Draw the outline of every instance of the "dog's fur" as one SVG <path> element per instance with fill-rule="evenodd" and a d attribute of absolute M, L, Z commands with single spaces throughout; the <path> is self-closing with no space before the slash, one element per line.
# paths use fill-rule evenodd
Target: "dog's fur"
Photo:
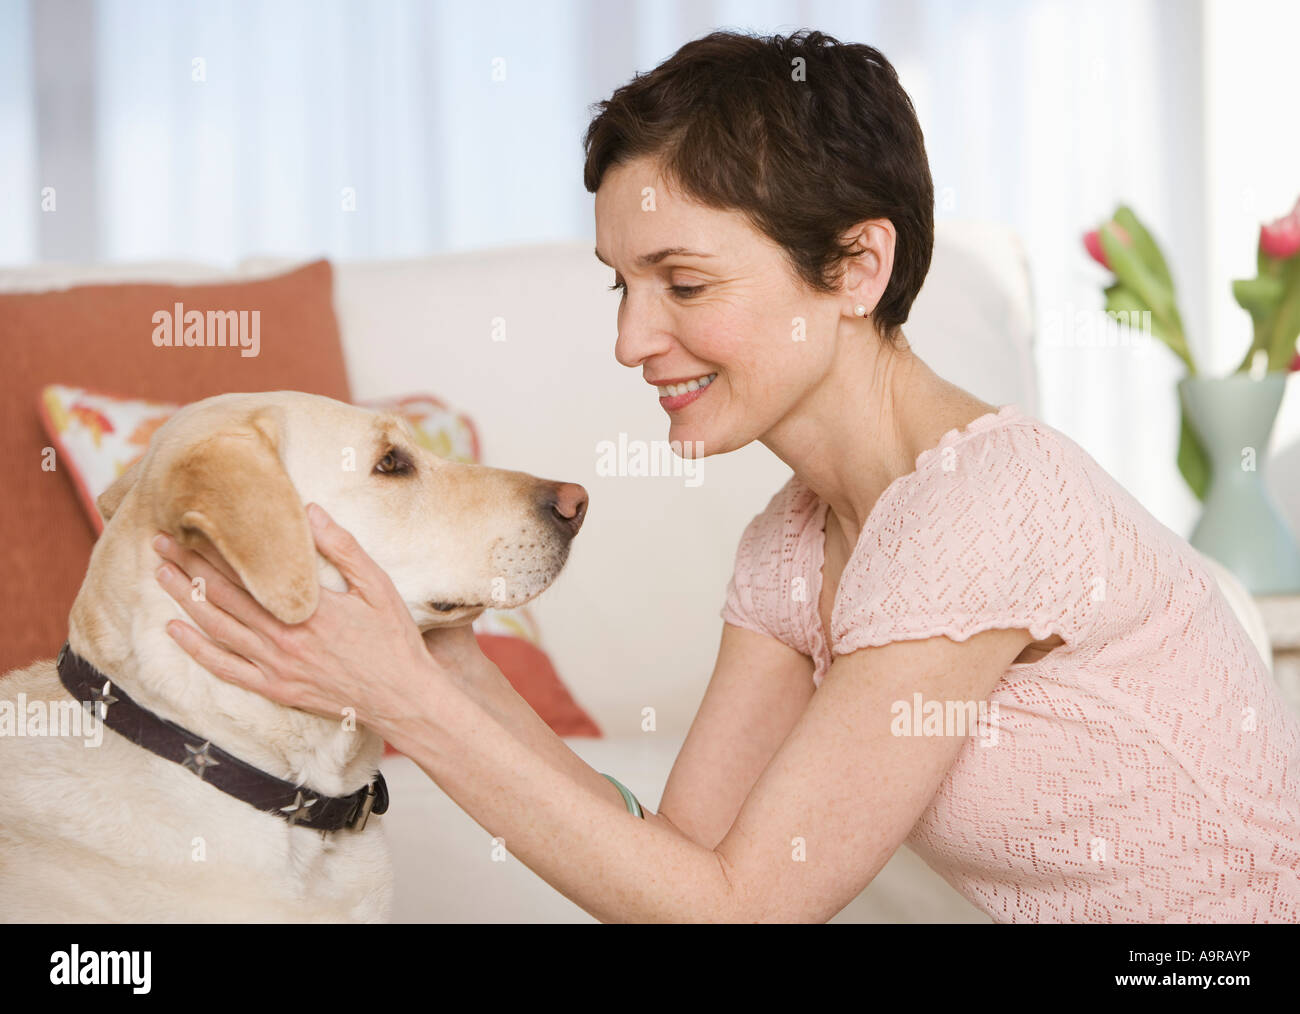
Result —
<path fill-rule="evenodd" d="M 571 537 L 549 514 L 557 485 L 520 473 L 444 461 L 419 447 L 405 421 L 317 396 L 276 392 L 223 395 L 185 407 L 156 432 L 145 456 L 98 499 L 106 521 L 69 619 L 69 645 L 145 707 L 269 773 L 329 795 L 351 794 L 371 780 L 382 755 L 382 739 L 364 728 L 279 705 L 211 675 L 194 663 L 165 632 L 166 621 L 187 616 L 153 577 L 160 560 L 150 543 L 159 529 L 194 548 L 216 547 L 257 601 L 284 622 L 301 622 L 315 610 L 321 586 L 343 590 L 343 578 L 315 550 L 303 504 L 319 502 L 390 575 L 420 629 L 471 622 L 486 606 L 512 608 L 540 593 L 563 568 Z M 387 921 L 393 878 L 381 817 L 372 814 L 364 830 L 312 831 L 265 813 L 201 781 L 194 774 L 104 728 L 98 748 L 68 736 L 0 736 L 0 919 L 7 921 Z M 70 702 L 50 659 L 0 678 L 0 701 Z M 413 466 L 401 475 L 374 469 L 392 449 Z"/>

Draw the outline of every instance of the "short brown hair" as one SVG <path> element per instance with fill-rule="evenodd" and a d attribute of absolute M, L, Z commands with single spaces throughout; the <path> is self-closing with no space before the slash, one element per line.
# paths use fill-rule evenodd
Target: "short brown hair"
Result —
<path fill-rule="evenodd" d="M 880 334 L 894 343 L 930 267 L 933 245 L 934 191 L 922 132 L 912 104 L 889 61 L 871 45 L 843 43 L 821 32 L 802 30 L 789 35 L 762 37 L 719 30 L 690 42 L 648 74 L 639 74 L 601 103 L 584 136 L 586 190 L 595 194 L 608 168 L 648 154 L 687 195 L 709 207 L 743 211 L 756 228 L 782 247 L 799 276 L 815 291 L 830 293 L 840 288 L 843 258 L 858 251 L 839 242 L 844 231 L 865 219 L 888 218 L 896 229 L 896 243 L 891 278 L 872 316 Z"/>

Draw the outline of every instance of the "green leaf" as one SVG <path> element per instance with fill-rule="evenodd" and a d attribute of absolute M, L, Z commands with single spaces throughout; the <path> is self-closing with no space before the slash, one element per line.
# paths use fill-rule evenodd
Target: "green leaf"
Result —
<path fill-rule="evenodd" d="M 1300 255 L 1286 260 L 1283 267 L 1284 296 L 1274 315 L 1268 322 L 1268 341 L 1269 371 L 1286 371 L 1295 353 L 1295 341 L 1300 332 Z"/>
<path fill-rule="evenodd" d="M 1234 295 L 1237 295 L 1239 283 L 1266 294 L 1273 285 L 1281 288 L 1277 304 L 1258 314 L 1238 297 L 1238 301 L 1251 313 L 1254 329 L 1253 341 L 1235 372 L 1243 372 L 1250 368 L 1257 352 L 1263 350 L 1267 352 L 1269 370 L 1287 370 L 1291 356 L 1287 349 L 1287 328 L 1295 326 L 1294 313 L 1285 305 L 1289 294 L 1300 288 L 1300 256 L 1283 260 L 1269 257 L 1260 248 L 1257 252 L 1258 278 L 1234 284 Z"/>
<path fill-rule="evenodd" d="M 1153 237 L 1129 207 L 1120 204 L 1112 219 L 1125 230 L 1133 241 L 1133 247 L 1144 264 L 1154 277 L 1168 289 L 1172 296 L 1174 285 L 1166 261 Z"/>
<path fill-rule="evenodd" d="M 1281 279 L 1270 277 L 1258 277 L 1260 278 L 1233 280 L 1232 287 L 1234 298 L 1255 319 L 1264 317 L 1275 310 L 1282 299 L 1285 288 Z"/>
<path fill-rule="evenodd" d="M 1128 315 L 1125 319 L 1132 320 L 1133 315 L 1151 311 L 1150 307 L 1120 281 L 1104 289 L 1107 299 L 1105 310 L 1109 313 L 1124 313 Z M 1181 334 L 1172 332 L 1153 312 L 1150 319 L 1150 332 L 1152 336 L 1164 342 L 1188 367 L 1190 372 L 1195 373 L 1187 345 Z"/>
<path fill-rule="evenodd" d="M 1177 456 L 1178 467 L 1185 480 L 1198 500 L 1204 501 L 1208 491 L 1212 469 L 1210 459 L 1199 437 L 1189 423 L 1185 408 L 1181 407 L 1180 398 L 1180 438 Z"/>
<path fill-rule="evenodd" d="M 1110 225 L 1106 224 L 1099 229 L 1099 239 L 1112 270 L 1120 282 L 1151 308 L 1153 315 L 1160 318 L 1172 333 L 1182 334 L 1183 330 L 1171 290 L 1148 271 L 1134 250 L 1124 244 L 1114 233 Z"/>

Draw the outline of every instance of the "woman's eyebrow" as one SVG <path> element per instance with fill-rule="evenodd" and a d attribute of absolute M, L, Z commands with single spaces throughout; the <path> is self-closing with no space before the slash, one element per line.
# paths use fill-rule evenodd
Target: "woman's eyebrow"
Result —
<path fill-rule="evenodd" d="M 653 253 L 642 255 L 636 260 L 639 267 L 651 266 L 670 256 L 679 255 L 707 258 L 713 257 L 715 255 L 693 251 L 680 247 L 662 249 Z M 599 261 L 607 266 L 612 267 L 609 263 L 600 253 L 598 249 L 592 250 Z"/>

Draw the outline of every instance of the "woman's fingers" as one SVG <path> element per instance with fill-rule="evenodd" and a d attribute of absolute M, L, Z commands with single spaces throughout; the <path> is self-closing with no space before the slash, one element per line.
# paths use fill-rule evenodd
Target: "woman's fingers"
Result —
<path fill-rule="evenodd" d="M 178 620 L 167 623 L 167 632 L 196 663 L 209 672 L 224 680 L 268 696 L 269 681 L 259 668 L 244 658 L 222 648 L 190 626 Z"/>
<path fill-rule="evenodd" d="M 226 613 L 265 633 L 271 633 L 279 621 L 259 604 L 244 588 L 227 563 L 222 570 L 204 555 L 182 546 L 165 534 L 159 534 L 152 545 L 163 559 L 175 565 L 182 579 L 189 578 L 190 588 L 186 597 L 206 599 Z M 167 589 L 185 605 L 171 588 Z"/>
<path fill-rule="evenodd" d="M 356 590 L 364 600 L 373 606 L 383 606 L 388 600 L 385 585 L 392 586 L 387 576 L 365 552 L 352 534 L 334 522 L 320 505 L 312 503 L 306 507 L 317 549 L 343 576 L 350 590 Z"/>
<path fill-rule="evenodd" d="M 208 637 L 242 656 L 256 658 L 265 651 L 265 641 L 262 635 L 212 602 L 207 595 L 198 595 L 195 588 L 172 563 L 164 563 L 156 573 L 157 580 Z M 222 577 L 213 573 L 216 581 L 225 581 Z M 253 602 L 254 608 L 262 608 Z"/>
<path fill-rule="evenodd" d="M 179 547 L 184 551 L 197 555 L 225 577 L 230 582 L 239 588 L 243 587 L 242 581 L 231 566 L 209 541 L 204 541 L 199 548 L 191 549 Z"/>

